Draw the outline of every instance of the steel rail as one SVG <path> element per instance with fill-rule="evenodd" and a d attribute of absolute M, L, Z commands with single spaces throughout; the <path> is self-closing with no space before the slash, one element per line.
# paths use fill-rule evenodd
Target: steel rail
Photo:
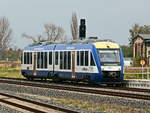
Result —
<path fill-rule="evenodd" d="M 76 83 L 78 84 L 67 83 L 64 83 L 64 82 L 60 84 L 59 83 L 55 83 L 57 85 L 61 85 L 64 84 L 62 85 L 76 86 L 84 87 L 93 88 L 102 88 L 109 89 L 118 90 L 133 91 L 139 92 L 150 93 L 150 89 L 136 88 L 121 87 L 113 87 L 101 86 L 97 85 L 85 84 Z M 18 82 L 22 81 L 21 82 L 29 81 L 27 82 L 32 82 L 33 84 L 36 83 L 36 84 L 39 83 L 44 83 L 48 85 L 52 85 L 50 83 L 49 81 L 49 83 L 45 83 L 45 81 L 41 81 L 33 80 L 35 81 L 30 81 L 26 79 L 20 78 L 16 78 L 4 77 L 0 77 L 0 79 L 6 80 L 4 79 L 13 80 L 17 80 Z M 53 83 L 55 82 L 50 82 Z"/>
<path fill-rule="evenodd" d="M 74 111 L 69 109 L 56 106 L 48 104 L 45 104 L 40 102 L 34 101 L 27 99 L 16 96 L 10 95 L 11 94 L 1 93 L 0 91 L 0 95 L 5 96 L 7 97 L 16 99 L 22 101 L 30 103 L 41 106 L 42 107 L 44 107 L 52 109 L 59 111 L 61 111 L 67 113 L 78 113 L 80 112 Z M 44 112 L 41 110 L 36 109 L 32 108 L 22 105 L 11 102 L 3 99 L 0 99 L 1 102 L 14 106 L 27 110 L 32 112 L 41 113 L 47 113 L 45 112 Z"/>
<path fill-rule="evenodd" d="M 33 83 L 24 82 L 20 81 L 22 82 L 12 81 L 0 80 L 1 83 L 5 83 L 12 84 L 21 85 L 34 87 L 45 88 L 53 89 L 62 90 L 73 91 L 87 93 L 97 94 L 106 95 L 113 96 L 124 97 L 128 98 L 137 99 L 150 100 L 150 96 L 148 95 L 137 94 L 129 92 L 116 92 L 103 90 L 91 89 L 76 87 L 70 87 L 57 85 L 47 84 L 40 84 L 32 82 Z M 129 90 L 129 88 L 126 89 Z M 118 88 L 117 90 L 119 90 Z"/>

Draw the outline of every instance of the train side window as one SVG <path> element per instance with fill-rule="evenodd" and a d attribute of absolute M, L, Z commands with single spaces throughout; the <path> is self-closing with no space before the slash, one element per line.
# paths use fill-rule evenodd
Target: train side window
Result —
<path fill-rule="evenodd" d="M 47 52 L 45 52 L 44 56 L 44 60 L 45 64 L 44 62 L 44 68 L 47 68 Z"/>
<path fill-rule="evenodd" d="M 81 52 L 77 51 L 77 64 L 79 67 L 80 63 L 80 53 Z"/>
<path fill-rule="evenodd" d="M 88 56 L 89 56 L 88 51 L 85 51 L 85 66 L 88 66 L 89 63 L 87 62 L 89 61 Z"/>
<path fill-rule="evenodd" d="M 58 52 L 55 52 L 55 65 L 58 65 Z"/>
<path fill-rule="evenodd" d="M 27 64 L 30 64 L 30 55 L 28 51 L 27 54 Z"/>
<path fill-rule="evenodd" d="M 52 65 L 52 52 L 49 52 L 49 65 Z"/>
<path fill-rule="evenodd" d="M 80 65 L 83 66 L 84 66 L 84 51 L 80 51 Z"/>
<path fill-rule="evenodd" d="M 66 53 L 66 69 L 68 69 L 68 50 Z"/>
<path fill-rule="evenodd" d="M 32 64 L 32 52 L 30 52 L 29 55 L 29 64 Z"/>
<path fill-rule="evenodd" d="M 63 69 L 63 52 L 60 52 L 60 69 Z"/>
<path fill-rule="evenodd" d="M 71 53 L 72 52 L 68 51 L 68 69 L 71 69 Z"/>
<path fill-rule="evenodd" d="M 95 64 L 92 53 L 90 55 L 90 64 L 91 66 L 95 66 Z"/>
<path fill-rule="evenodd" d="M 43 58 L 44 60 L 44 55 L 42 51 L 41 53 L 41 67 L 39 68 L 43 68 L 44 66 L 44 61 Z"/>
<path fill-rule="evenodd" d="M 67 69 L 67 59 L 68 61 L 67 57 L 67 53 L 68 52 L 64 51 L 64 56 L 63 60 L 64 64 L 64 69 Z"/>
<path fill-rule="evenodd" d="M 41 61 L 40 58 L 40 52 L 37 52 L 37 68 L 40 68 Z"/>
<path fill-rule="evenodd" d="M 24 64 L 26 64 L 26 52 L 24 52 Z"/>
<path fill-rule="evenodd" d="M 23 54 L 21 52 L 21 64 L 23 64 Z"/>

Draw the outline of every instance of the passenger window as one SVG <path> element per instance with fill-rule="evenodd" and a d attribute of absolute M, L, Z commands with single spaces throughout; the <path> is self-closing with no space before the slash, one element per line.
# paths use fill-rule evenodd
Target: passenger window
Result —
<path fill-rule="evenodd" d="M 91 61 L 90 65 L 92 66 L 96 66 L 95 65 L 92 53 L 90 55 L 90 63 Z"/>
<path fill-rule="evenodd" d="M 30 58 L 29 63 L 30 64 L 32 64 L 32 52 L 29 53 L 29 60 Z"/>
<path fill-rule="evenodd" d="M 24 58 L 24 64 L 32 64 L 32 53 L 30 52 L 24 52 L 24 56 L 23 54 Z"/>
<path fill-rule="evenodd" d="M 60 52 L 60 69 L 63 69 L 63 52 Z"/>
<path fill-rule="evenodd" d="M 81 52 L 77 51 L 77 64 L 79 67 L 80 63 L 80 53 Z"/>
<path fill-rule="evenodd" d="M 40 56 L 40 52 L 37 52 L 37 68 L 40 68 L 41 61 Z"/>
<path fill-rule="evenodd" d="M 44 59 L 44 68 L 47 68 L 47 52 L 45 52 Z"/>
<path fill-rule="evenodd" d="M 26 64 L 26 52 L 24 52 L 24 64 Z"/>
<path fill-rule="evenodd" d="M 71 52 L 69 50 L 68 55 L 68 69 L 71 69 Z"/>
<path fill-rule="evenodd" d="M 88 64 L 89 58 L 88 60 L 89 54 L 88 56 L 88 51 L 85 51 L 85 66 L 88 66 L 89 62 Z"/>
<path fill-rule="evenodd" d="M 28 53 L 27 51 L 27 62 L 25 63 L 30 64 L 29 60 L 30 61 L 29 51 Z"/>
<path fill-rule="evenodd" d="M 63 59 L 64 65 L 64 69 L 67 69 L 67 63 L 68 59 L 67 56 L 67 52 L 65 50 L 64 55 L 64 61 Z"/>
<path fill-rule="evenodd" d="M 21 53 L 21 64 L 23 64 L 23 53 Z"/>
<path fill-rule="evenodd" d="M 84 66 L 84 51 L 80 51 L 80 62 L 81 64 L 79 65 Z"/>
<path fill-rule="evenodd" d="M 49 52 L 49 65 L 52 65 L 52 52 Z"/>
<path fill-rule="evenodd" d="M 55 65 L 58 65 L 58 52 L 55 52 Z"/>
<path fill-rule="evenodd" d="M 44 60 L 44 55 L 42 51 L 41 53 L 41 67 L 39 68 L 43 68 L 44 66 L 44 61 L 43 58 Z"/>

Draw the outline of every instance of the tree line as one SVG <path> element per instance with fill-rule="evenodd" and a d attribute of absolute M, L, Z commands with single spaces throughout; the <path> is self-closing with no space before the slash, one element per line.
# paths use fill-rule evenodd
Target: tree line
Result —
<path fill-rule="evenodd" d="M 0 20 L 0 60 L 15 60 L 20 59 L 20 54 L 21 50 L 19 49 L 12 49 L 11 44 L 12 43 L 10 43 L 13 37 L 12 34 L 12 30 L 10 26 L 10 24 L 7 18 L 5 17 L 1 17 Z M 31 46 L 32 45 L 37 45 L 47 41 L 47 42 L 52 43 L 58 41 L 63 41 L 67 40 L 67 37 L 64 29 L 63 28 L 63 27 L 58 26 L 54 24 L 44 24 L 44 35 L 39 35 L 35 36 L 25 33 L 22 34 L 22 37 L 24 37 L 28 39 L 32 40 Z M 78 24 L 77 17 L 76 13 L 72 13 L 71 24 L 70 22 L 71 28 L 72 38 L 73 40 L 78 39 Z"/>

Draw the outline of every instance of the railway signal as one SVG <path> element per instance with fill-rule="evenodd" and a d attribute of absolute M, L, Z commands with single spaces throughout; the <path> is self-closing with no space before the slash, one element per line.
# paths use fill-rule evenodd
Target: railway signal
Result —
<path fill-rule="evenodd" d="M 79 38 L 82 39 L 80 40 L 85 39 L 86 35 L 86 30 L 85 19 L 81 19 L 80 21 L 79 32 Z"/>

